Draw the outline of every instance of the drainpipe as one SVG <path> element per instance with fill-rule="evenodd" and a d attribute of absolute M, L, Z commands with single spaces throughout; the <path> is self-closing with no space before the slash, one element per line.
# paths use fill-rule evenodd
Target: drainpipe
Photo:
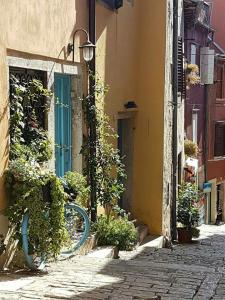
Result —
<path fill-rule="evenodd" d="M 91 221 L 95 222 L 97 217 L 97 210 L 96 187 L 96 164 L 92 164 L 90 167 L 90 176 L 91 198 Z M 95 0 L 89 0 L 88 2 L 89 14 L 89 32 L 90 40 L 95 46 L 96 44 L 96 11 Z M 91 97 L 92 106 L 95 106 L 95 76 L 96 72 L 95 69 L 96 61 L 95 48 L 94 50 L 94 54 L 93 58 L 89 64 L 89 69 L 90 73 L 94 76 L 89 76 L 89 93 Z M 96 158 L 96 118 L 95 111 L 91 111 L 92 120 L 90 123 L 90 155 L 92 158 Z"/>
<path fill-rule="evenodd" d="M 204 146 L 204 172 L 205 182 L 207 182 L 208 178 L 208 170 L 207 166 L 208 160 L 208 140 L 209 122 L 209 107 L 208 90 L 208 86 L 206 83 L 205 88 L 205 130 L 204 135 L 205 133 Z"/>
<path fill-rule="evenodd" d="M 172 142 L 172 163 L 173 167 L 172 176 L 172 181 L 173 185 L 172 190 L 172 213 L 171 236 L 172 240 L 176 240 L 177 236 L 176 226 L 177 218 L 176 212 L 177 192 L 177 125 L 178 105 L 177 107 L 178 101 L 177 102 L 178 92 L 178 0 L 173 0 L 173 124 L 172 133 L 173 137 Z"/>

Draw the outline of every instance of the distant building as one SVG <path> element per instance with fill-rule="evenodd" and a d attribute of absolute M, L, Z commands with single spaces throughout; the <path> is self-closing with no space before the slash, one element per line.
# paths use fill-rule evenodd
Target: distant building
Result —
<path fill-rule="evenodd" d="M 225 110 L 223 101 L 224 95 L 224 64 L 223 49 L 219 42 L 222 37 L 224 38 L 224 26 L 222 22 L 222 1 L 211 1 L 207 3 L 203 1 L 184 0 L 185 34 L 185 55 L 188 63 L 197 64 L 200 69 L 200 85 L 192 86 L 187 92 L 185 106 L 185 126 L 186 138 L 191 140 L 197 143 L 199 149 L 198 158 L 198 167 L 196 181 L 200 188 L 204 189 L 205 183 L 209 182 L 211 187 L 205 194 L 205 206 L 202 210 L 202 221 L 209 223 L 215 223 L 219 216 L 223 221 L 225 217 L 224 210 L 224 195 L 225 165 L 224 153 L 225 145 L 224 139 L 225 133 L 223 125 L 225 118 Z"/>

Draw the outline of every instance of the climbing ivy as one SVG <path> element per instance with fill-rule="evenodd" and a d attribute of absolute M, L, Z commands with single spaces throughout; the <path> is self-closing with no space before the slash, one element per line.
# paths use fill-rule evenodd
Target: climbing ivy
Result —
<path fill-rule="evenodd" d="M 34 79 L 28 82 L 21 82 L 14 76 L 10 76 L 10 126 L 9 130 L 10 136 L 10 160 L 12 160 L 22 156 L 27 159 L 33 159 L 39 162 L 43 162 L 49 160 L 52 155 L 52 147 L 48 137 L 47 133 L 44 129 L 38 116 L 38 108 L 42 110 L 42 115 L 47 109 L 47 103 L 42 104 L 43 100 L 52 96 L 51 91 L 45 89 L 40 81 Z"/>
<path fill-rule="evenodd" d="M 14 225 L 15 229 L 14 237 L 21 242 L 21 226 L 23 215 L 27 210 L 29 213 L 29 249 L 30 253 L 44 253 L 48 257 L 56 257 L 67 238 L 67 233 L 65 228 L 64 211 L 64 204 L 67 198 L 60 180 L 56 175 L 46 168 L 45 164 L 50 158 L 52 154 L 52 145 L 38 115 L 38 107 L 41 102 L 41 109 L 43 114 L 47 107 L 47 103 L 42 100 L 51 97 L 51 92 L 43 87 L 42 83 L 37 80 L 32 80 L 28 82 L 20 82 L 13 75 L 10 79 L 11 86 L 10 99 L 10 161 L 8 170 L 6 172 L 6 187 L 9 201 L 9 205 L 6 213 L 10 222 Z"/>
<path fill-rule="evenodd" d="M 95 85 L 93 89 L 95 93 L 96 105 L 93 105 L 92 100 L 92 95 L 89 95 L 83 99 L 83 104 L 88 133 L 86 142 L 83 148 L 83 153 L 85 154 L 87 170 L 86 169 L 87 175 L 90 170 L 90 166 L 94 166 L 96 170 L 95 177 L 97 201 L 106 208 L 107 207 L 112 207 L 116 206 L 119 199 L 124 190 L 122 180 L 126 177 L 123 163 L 122 163 L 119 151 L 114 145 L 118 138 L 110 124 L 110 119 L 104 112 L 103 99 L 108 92 L 108 88 L 99 78 L 95 78 Z M 90 138 L 90 128 L 93 124 L 91 122 L 95 122 L 96 130 L 96 141 L 94 141 L 96 150 L 96 157 L 90 156 L 90 148 L 93 142 Z"/>
<path fill-rule="evenodd" d="M 61 182 L 53 173 L 46 169 L 44 169 L 37 163 L 25 161 L 22 157 L 11 162 L 6 173 L 6 186 L 9 194 L 10 204 L 7 210 L 7 215 L 11 223 L 15 225 L 15 238 L 21 241 L 21 224 L 23 215 L 27 210 L 29 213 L 29 225 L 30 251 L 43 252 L 48 256 L 55 256 L 59 253 L 62 246 L 67 237 L 65 228 L 64 217 L 64 204 L 66 197 Z"/>

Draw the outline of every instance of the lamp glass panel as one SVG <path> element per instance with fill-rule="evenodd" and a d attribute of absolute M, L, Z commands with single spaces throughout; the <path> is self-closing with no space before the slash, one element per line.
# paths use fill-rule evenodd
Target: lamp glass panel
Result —
<path fill-rule="evenodd" d="M 93 56 L 93 47 L 89 47 L 89 46 L 87 47 L 83 47 L 83 57 L 86 62 L 88 62 L 92 60 Z"/>

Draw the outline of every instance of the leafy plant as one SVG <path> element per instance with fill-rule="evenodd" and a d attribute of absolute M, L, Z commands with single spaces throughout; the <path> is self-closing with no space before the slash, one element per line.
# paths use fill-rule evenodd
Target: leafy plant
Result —
<path fill-rule="evenodd" d="M 198 228 L 194 227 L 191 228 L 192 235 L 194 238 L 198 238 L 200 235 L 200 230 Z"/>
<path fill-rule="evenodd" d="M 185 154 L 189 157 L 197 157 L 198 152 L 198 148 L 197 144 L 190 140 L 185 140 L 184 143 L 184 148 Z"/>
<path fill-rule="evenodd" d="M 69 188 L 72 189 L 73 192 L 76 196 L 76 203 L 77 203 L 82 206 L 82 207 L 87 208 L 90 189 L 87 183 L 86 177 L 81 174 L 77 172 L 67 172 L 64 177 L 64 178 L 67 183 Z"/>
<path fill-rule="evenodd" d="M 87 142 L 84 146 L 82 151 L 86 158 L 86 162 L 87 168 L 86 172 L 89 176 L 93 175 L 96 187 L 96 194 L 98 202 L 105 207 L 117 205 L 117 202 L 124 190 L 122 179 L 126 177 L 124 167 L 120 157 L 119 150 L 113 146 L 113 142 L 116 141 L 118 136 L 110 125 L 109 117 L 104 112 L 103 98 L 108 91 L 108 87 L 103 84 L 99 78 L 95 78 L 96 82 L 94 88 L 96 100 L 96 106 L 93 106 L 91 99 L 93 95 L 88 95 L 83 101 L 84 110 L 85 114 L 88 132 Z M 96 151 L 96 157 L 90 154 L 90 150 L 93 145 L 93 141 L 90 138 L 90 129 L 93 125 L 95 121 L 96 131 L 96 141 L 94 142 Z M 90 169 L 92 166 L 96 170 L 95 174 L 90 174 Z"/>
<path fill-rule="evenodd" d="M 186 67 L 186 79 L 187 87 L 190 87 L 192 85 L 196 85 L 200 83 L 199 68 L 196 64 L 187 64 Z"/>
<path fill-rule="evenodd" d="M 27 209 L 29 212 L 29 228 L 30 246 L 31 252 L 33 251 L 45 253 L 47 257 L 55 257 L 59 254 L 60 250 L 67 238 L 64 220 L 64 205 L 66 198 L 61 182 L 55 175 L 48 170 L 43 169 L 38 163 L 33 163 L 25 161 L 22 157 L 11 162 L 6 174 L 6 187 L 10 196 L 10 204 L 7 210 L 7 214 L 9 221 L 15 225 L 15 239 L 21 240 L 21 228 L 22 218 Z"/>
<path fill-rule="evenodd" d="M 199 203 L 201 196 L 201 194 L 196 186 L 191 183 L 185 183 L 181 185 L 179 192 L 178 200 L 177 217 L 177 221 L 183 225 L 183 227 L 190 229 L 198 224 L 199 216 Z"/>
<path fill-rule="evenodd" d="M 10 101 L 10 162 L 8 170 L 6 172 L 6 187 L 9 200 L 9 205 L 6 213 L 11 223 L 15 225 L 15 233 L 14 237 L 21 242 L 21 224 L 23 215 L 27 210 L 29 213 L 29 252 L 45 253 L 46 257 L 56 257 L 59 253 L 61 248 L 68 238 L 65 227 L 64 212 L 64 204 L 67 198 L 60 180 L 49 170 L 45 168 L 45 164 L 50 158 L 52 154 L 52 146 L 44 129 L 41 120 L 43 113 L 48 108 L 44 101 L 51 96 L 51 92 L 44 88 L 41 82 L 37 80 L 33 80 L 28 82 L 21 82 L 13 76 L 10 79 L 11 86 Z"/>
<path fill-rule="evenodd" d="M 0 255 L 2 255 L 6 249 L 6 245 L 4 243 L 4 237 L 1 233 L 0 235 Z"/>
<path fill-rule="evenodd" d="M 21 82 L 14 76 L 10 76 L 10 126 L 9 130 L 10 134 L 10 160 L 12 160 L 22 156 L 26 159 L 34 159 L 40 162 L 48 161 L 52 155 L 52 148 L 51 143 L 48 138 L 47 133 L 43 128 L 43 124 L 40 123 L 43 118 L 43 114 L 46 109 L 46 105 L 44 100 L 51 96 L 52 94 L 49 90 L 45 89 L 40 81 L 34 79 L 28 82 Z M 40 108 L 42 113 L 42 118 L 40 116 Z"/>
<path fill-rule="evenodd" d="M 117 246 L 119 250 L 132 250 L 135 245 L 137 242 L 137 232 L 132 222 L 128 221 L 127 217 L 122 217 L 116 218 L 104 216 L 100 216 L 98 219 L 97 223 L 93 226 L 96 233 L 98 245 L 100 246 L 107 245 Z"/>

